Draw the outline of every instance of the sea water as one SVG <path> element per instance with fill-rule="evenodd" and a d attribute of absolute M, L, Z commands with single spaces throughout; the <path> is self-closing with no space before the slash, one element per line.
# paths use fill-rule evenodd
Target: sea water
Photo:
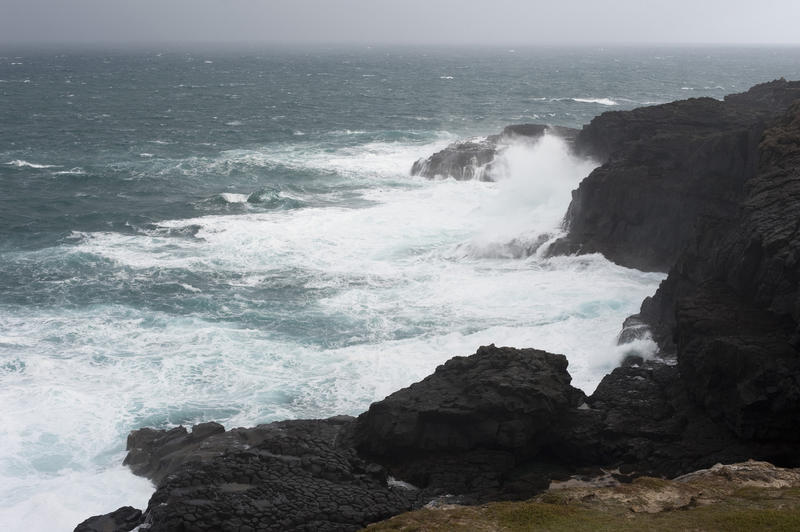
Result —
<path fill-rule="evenodd" d="M 458 139 L 496 133 L 506 124 L 535 122 L 578 127 L 600 113 L 698 96 L 719 97 L 777 77 L 800 78 L 800 53 L 795 49 L 452 49 L 359 47 L 228 50 L 0 50 L 0 530 L 69 530 L 86 517 L 130 504 L 144 509 L 153 487 L 121 466 L 127 432 L 143 426 L 165 428 L 215 419 L 229 428 L 283 419 L 357 414 L 378 399 L 421 378 L 452 356 L 471 354 L 484 343 L 539 348 L 567 355 L 574 384 L 589 393 L 624 354 L 616 343 L 622 321 L 654 292 L 663 275 L 621 268 L 598 255 L 547 258 L 523 252 L 531 243 L 558 236 L 572 190 L 598 163 L 574 157 L 557 137 L 503 144 L 492 183 L 410 177 L 411 164 Z"/>

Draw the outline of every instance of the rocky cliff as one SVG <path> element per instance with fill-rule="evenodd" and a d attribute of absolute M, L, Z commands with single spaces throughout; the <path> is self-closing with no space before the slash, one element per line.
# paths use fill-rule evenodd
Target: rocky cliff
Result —
<path fill-rule="evenodd" d="M 565 220 L 569 235 L 552 248 L 552 253 L 599 252 L 619 264 L 643 270 L 667 271 L 676 261 L 681 251 L 706 221 L 736 216 L 744 193 L 744 184 L 757 173 L 758 147 L 765 127 L 783 113 L 800 94 L 800 83 L 779 80 L 757 86 L 745 93 L 728 96 L 724 102 L 705 97 L 627 111 L 608 112 L 599 116 L 581 130 L 575 142 L 577 153 L 594 157 L 603 164 L 584 180 L 575 192 Z"/>
<path fill-rule="evenodd" d="M 551 252 L 601 252 L 618 263 L 648 269 L 669 270 L 669 276 L 630 322 L 648 326 L 671 361 L 631 359 L 605 377 L 591 397 L 572 387 L 565 357 L 531 349 L 482 347 L 473 356 L 452 358 L 429 377 L 378 402 L 357 418 L 293 421 L 226 431 L 214 423 L 165 431 L 142 429 L 129 436 L 127 463 L 135 473 L 153 479 L 157 489 L 144 513 L 128 507 L 83 522 L 76 531 L 127 530 L 144 523 L 151 530 L 355 530 L 369 523 L 442 498 L 470 502 L 529 497 L 547 487 L 551 480 L 602 466 L 614 470 L 619 481 L 642 475 L 674 476 L 718 463 L 755 458 L 793 467 L 800 465 L 800 327 L 800 102 L 800 83 L 778 80 L 721 101 L 698 99 L 600 116 L 579 133 L 573 148 L 604 161 L 576 190 L 567 217 L 570 232 Z"/>
<path fill-rule="evenodd" d="M 641 319 L 657 331 L 665 349 L 676 351 L 682 378 L 695 401 L 741 436 L 763 440 L 778 438 L 800 439 L 796 420 L 800 418 L 800 267 L 800 104 L 795 104 L 764 132 L 758 150 L 757 173 L 744 184 L 741 201 L 735 213 L 725 218 L 713 220 L 686 246 L 655 296 L 643 303 Z"/>

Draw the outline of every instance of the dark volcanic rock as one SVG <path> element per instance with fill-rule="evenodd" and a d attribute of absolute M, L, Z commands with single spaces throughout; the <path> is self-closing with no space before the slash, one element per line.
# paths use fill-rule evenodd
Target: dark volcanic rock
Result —
<path fill-rule="evenodd" d="M 481 139 L 456 142 L 425 159 L 420 159 L 413 163 L 411 170 L 411 175 L 432 178 L 439 176 L 444 177 L 451 177 L 457 180 L 469 180 L 476 179 L 486 181 L 493 180 L 485 173 L 485 166 L 494 159 L 496 151 L 496 144 L 489 139 Z"/>
<path fill-rule="evenodd" d="M 520 464 L 537 455 L 540 448 L 552 439 L 550 427 L 570 409 L 582 402 L 584 394 L 571 386 L 565 357 L 531 349 L 498 348 L 492 345 L 479 348 L 475 355 L 450 359 L 430 376 L 371 405 L 369 410 L 358 418 L 355 440 L 359 450 L 389 465 L 393 473 L 420 486 L 458 493 L 501 490 L 506 474 Z M 548 478 L 541 476 L 527 481 L 540 489 L 546 485 Z"/>
<path fill-rule="evenodd" d="M 485 181 L 493 181 L 491 164 L 495 158 L 502 142 L 506 142 L 517 138 L 538 139 L 547 132 L 564 138 L 571 142 L 577 134 L 577 130 L 563 127 L 534 124 L 509 125 L 499 134 L 490 136 L 484 139 L 463 141 L 454 143 L 427 158 L 420 159 L 412 165 L 411 174 L 430 178 L 441 177 L 450 177 L 460 180 L 468 180 L 477 179 Z"/>
<path fill-rule="evenodd" d="M 758 174 L 747 182 L 739 215 L 709 228 L 688 247 L 649 305 L 655 325 L 672 332 L 683 378 L 694 399 L 713 416 L 722 419 L 741 437 L 763 441 L 800 439 L 800 358 L 796 338 L 800 316 L 800 106 L 798 102 L 766 132 L 760 146 Z"/>
<path fill-rule="evenodd" d="M 760 440 L 800 441 L 800 354 L 789 342 L 792 331 L 769 313 L 747 304 L 725 287 L 712 283 L 701 286 L 691 295 L 679 300 L 677 308 L 676 338 L 681 374 L 692 397 L 714 418 L 723 420 L 740 438 Z"/>
<path fill-rule="evenodd" d="M 708 98 L 692 99 L 627 111 L 607 112 L 596 118 L 580 132 L 576 141 L 576 152 L 596 158 L 604 163 L 582 182 L 575 192 L 565 220 L 569 235 L 552 246 L 550 253 L 599 252 L 619 264 L 644 270 L 666 271 L 674 264 L 683 248 L 694 236 L 702 217 L 725 218 L 736 215 L 743 193 L 743 184 L 755 175 L 758 158 L 757 148 L 766 123 L 780 115 L 800 94 L 800 83 L 780 80 L 757 86 L 743 94 L 728 96 L 724 102 Z"/>
<path fill-rule="evenodd" d="M 287 421 L 222 432 L 212 424 L 198 425 L 190 435 L 185 430 L 157 431 L 146 429 L 132 433 L 128 443 L 133 445 L 127 463 L 136 464 L 136 471 L 158 480 L 157 488 L 143 517 L 150 532 L 184 530 L 232 531 L 357 530 L 367 524 L 409 509 L 414 493 L 405 489 L 388 487 L 385 469 L 358 457 L 348 441 L 348 433 L 354 419 L 342 416 L 325 420 Z"/>
<path fill-rule="evenodd" d="M 467 357 L 454 357 L 441 366 L 430 376 L 371 405 L 368 411 L 358 418 L 356 440 L 360 449 L 373 455 L 396 456 L 433 451 L 464 451 L 486 447 L 533 454 L 547 437 L 547 427 L 582 396 L 580 391 L 570 386 L 571 377 L 567 371 L 566 357 L 532 349 L 518 349 L 491 345 L 479 348 L 475 355 Z"/>
<path fill-rule="evenodd" d="M 127 506 L 119 509 L 109 514 L 91 517 L 79 524 L 74 530 L 74 532 L 128 532 L 137 526 L 142 523 L 142 511 L 128 506 Z"/>
<path fill-rule="evenodd" d="M 713 421 L 690 401 L 680 380 L 677 367 L 660 363 L 646 362 L 616 369 L 602 380 L 596 391 L 587 400 L 587 408 L 571 412 L 562 422 L 563 432 L 558 445 L 551 451 L 566 463 L 577 465 L 600 464 L 610 466 L 623 466 L 640 474 L 671 477 L 721 461 L 741 460 L 750 456 L 751 450 L 739 444 L 733 434 L 723 426 Z"/>
<path fill-rule="evenodd" d="M 211 422 L 195 425 L 190 434 L 183 425 L 167 431 L 145 428 L 132 432 L 128 437 L 127 445 L 128 453 L 123 463 L 129 466 L 134 474 L 149 478 L 157 483 L 165 476 L 187 462 L 209 460 L 215 458 L 219 453 L 219 439 L 212 440 L 215 445 L 208 445 L 207 437 L 225 433 L 224 426 Z M 228 439 L 232 448 L 243 447 L 231 432 Z"/>

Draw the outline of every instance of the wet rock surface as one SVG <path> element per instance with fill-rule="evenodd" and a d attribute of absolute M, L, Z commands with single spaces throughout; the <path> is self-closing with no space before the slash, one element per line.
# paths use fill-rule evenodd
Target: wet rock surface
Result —
<path fill-rule="evenodd" d="M 567 139 L 571 144 L 579 131 L 569 128 L 536 124 L 521 124 L 508 126 L 499 134 L 489 136 L 485 138 L 457 142 L 426 158 L 420 159 L 413 164 L 411 170 L 411 175 L 417 175 L 429 178 L 448 177 L 458 180 L 470 180 L 495 181 L 492 170 L 492 163 L 504 144 L 515 140 L 524 139 L 530 141 L 534 141 L 546 133 L 555 135 Z"/>
<path fill-rule="evenodd" d="M 345 416 L 326 420 L 289 421 L 223 432 L 217 424 L 198 425 L 191 433 L 182 428 L 165 431 L 143 430 L 132 432 L 127 462 L 139 473 L 157 479 L 157 489 L 140 520 L 154 530 L 353 530 L 450 494 L 460 503 L 526 499 L 547 488 L 553 478 L 566 478 L 571 472 L 599 466 L 619 469 L 618 478 L 632 478 L 644 474 L 674 476 L 722 461 L 728 462 L 752 457 L 797 462 L 794 443 L 764 444 L 742 440 L 722 422 L 715 420 L 690 400 L 675 365 L 632 361 L 608 375 L 590 398 L 571 386 L 565 357 L 537 350 L 491 346 L 482 347 L 473 356 L 453 358 L 429 377 L 378 402 L 356 420 Z M 416 485 L 410 488 L 388 481 L 388 473 Z M 91 518 L 106 523 L 112 515 Z"/>

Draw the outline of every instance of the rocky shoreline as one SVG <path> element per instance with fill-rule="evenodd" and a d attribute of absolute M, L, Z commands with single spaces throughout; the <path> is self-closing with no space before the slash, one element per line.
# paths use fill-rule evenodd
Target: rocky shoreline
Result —
<path fill-rule="evenodd" d="M 532 349 L 485 346 L 469 357 L 454 357 L 425 379 L 374 404 L 358 418 L 288 421 L 226 431 L 215 422 L 167 431 L 140 429 L 129 436 L 126 462 L 134 473 L 153 479 L 157 489 L 144 512 L 127 507 L 80 523 L 75 531 L 182 530 L 355 530 L 443 497 L 465 503 L 528 498 L 546 489 L 552 480 L 601 467 L 616 469 L 621 479 L 645 475 L 673 477 L 716 464 L 758 459 L 789 467 L 800 466 L 796 445 L 800 439 L 800 120 L 800 82 L 776 80 L 720 101 L 704 98 L 600 115 L 580 131 L 550 130 L 571 140 L 575 153 L 592 156 L 602 163 L 575 191 L 565 220 L 567 236 L 551 245 L 550 254 L 599 252 L 617 263 L 641 269 L 670 272 L 654 297 L 644 300 L 640 314 L 627 319 L 621 341 L 652 333 L 661 348 L 661 360 L 646 361 L 634 355 L 605 377 L 591 397 L 572 387 L 565 357 Z M 501 139 L 515 134 L 535 139 L 549 130 L 547 126 L 515 126 L 481 143 L 460 143 L 415 164 L 412 174 L 487 179 Z"/>

